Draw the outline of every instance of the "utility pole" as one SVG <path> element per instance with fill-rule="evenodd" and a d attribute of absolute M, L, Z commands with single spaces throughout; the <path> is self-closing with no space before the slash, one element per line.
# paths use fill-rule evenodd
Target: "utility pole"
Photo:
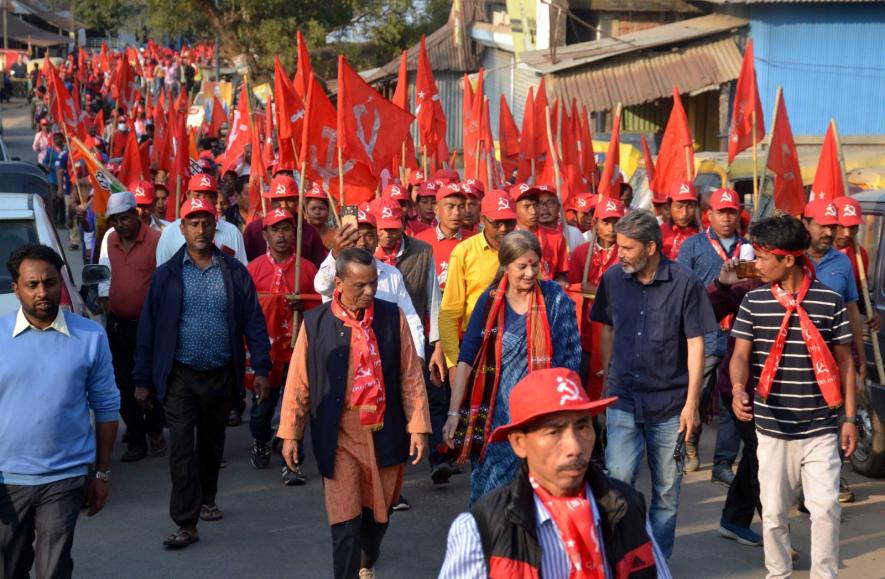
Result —
<path fill-rule="evenodd" d="M 4 50 L 8 50 L 8 29 L 7 0 L 2 0 L 2 15 L 3 37 L 3 46 Z"/>

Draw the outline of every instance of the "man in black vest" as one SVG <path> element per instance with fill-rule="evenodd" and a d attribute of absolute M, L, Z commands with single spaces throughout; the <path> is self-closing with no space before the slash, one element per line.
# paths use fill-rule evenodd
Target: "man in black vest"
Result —
<path fill-rule="evenodd" d="M 396 304 L 375 298 L 378 275 L 375 259 L 366 249 L 350 248 L 342 250 L 336 259 L 335 290 L 331 301 L 307 312 L 298 336 L 284 393 L 278 436 L 284 440 L 283 455 L 290 468 L 296 466 L 297 442 L 303 438 L 305 425 L 310 422 L 313 450 L 323 479 L 326 508 L 332 534 L 334 575 L 335 579 L 374 578 L 373 569 L 388 522 L 388 513 L 400 494 L 407 457 L 414 456 L 413 464 L 419 463 L 426 453 L 427 437 L 431 430 L 427 399 L 421 367 L 405 317 Z"/>
<path fill-rule="evenodd" d="M 475 504 L 471 512 L 462 514 L 452 524 L 440 579 L 525 579 L 542 577 L 546 579 L 593 578 L 670 578 L 665 558 L 656 544 L 646 517 L 645 503 L 641 495 L 625 483 L 609 478 L 590 461 L 595 439 L 592 417 L 614 402 L 616 398 L 590 401 L 577 374 L 562 367 L 533 371 L 515 386 L 510 397 L 511 423 L 500 427 L 491 435 L 490 442 L 509 441 L 516 455 L 523 460 L 520 472 L 514 481 L 486 495 Z"/>

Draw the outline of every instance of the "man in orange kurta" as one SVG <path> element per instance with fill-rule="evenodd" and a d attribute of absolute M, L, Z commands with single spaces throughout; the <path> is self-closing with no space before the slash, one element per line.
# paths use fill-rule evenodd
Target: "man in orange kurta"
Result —
<path fill-rule="evenodd" d="M 410 336 L 408 323 L 396 304 L 374 298 L 378 275 L 373 256 L 362 248 L 343 249 L 336 261 L 336 287 L 332 301 L 305 313 L 305 319 L 297 338 L 284 393 L 278 436 L 284 440 L 283 456 L 291 468 L 296 466 L 296 449 L 308 421 L 311 426 L 311 443 L 324 484 L 325 503 L 332 535 L 334 578 L 374 577 L 373 566 L 379 555 L 381 541 L 388 525 L 388 513 L 400 493 L 406 460 L 411 456 L 415 465 L 426 455 L 428 435 L 431 431 L 428 405 L 421 365 Z"/>

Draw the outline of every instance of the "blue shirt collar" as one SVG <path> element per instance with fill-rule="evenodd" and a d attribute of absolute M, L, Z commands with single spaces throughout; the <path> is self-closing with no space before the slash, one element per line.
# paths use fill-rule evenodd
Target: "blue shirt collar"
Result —
<path fill-rule="evenodd" d="M 187 264 L 189 263 L 197 267 L 199 267 L 193 260 L 190 255 L 186 248 L 183 254 L 183 258 L 182 263 Z M 213 248 L 212 256 L 212 260 L 209 267 L 219 265 L 219 258 L 217 254 Z"/>
<path fill-rule="evenodd" d="M 654 278 L 651 283 L 654 283 L 660 281 L 669 281 L 671 277 L 670 268 L 673 262 L 662 253 L 660 253 L 660 261 Z M 636 279 L 634 274 L 628 273 L 621 268 L 623 278 Z"/>

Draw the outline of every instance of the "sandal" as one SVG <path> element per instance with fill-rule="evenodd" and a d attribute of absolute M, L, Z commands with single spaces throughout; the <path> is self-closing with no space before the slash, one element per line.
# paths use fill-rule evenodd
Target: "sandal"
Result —
<path fill-rule="evenodd" d="M 219 509 L 215 503 L 211 504 L 212 505 L 206 504 L 202 505 L 199 516 L 202 520 L 211 522 L 216 521 L 223 519 L 223 512 Z"/>
<path fill-rule="evenodd" d="M 183 528 L 179 528 L 176 532 L 167 537 L 163 542 L 164 546 L 170 549 L 179 549 L 184 548 L 200 540 L 195 532 L 193 533 Z"/>

